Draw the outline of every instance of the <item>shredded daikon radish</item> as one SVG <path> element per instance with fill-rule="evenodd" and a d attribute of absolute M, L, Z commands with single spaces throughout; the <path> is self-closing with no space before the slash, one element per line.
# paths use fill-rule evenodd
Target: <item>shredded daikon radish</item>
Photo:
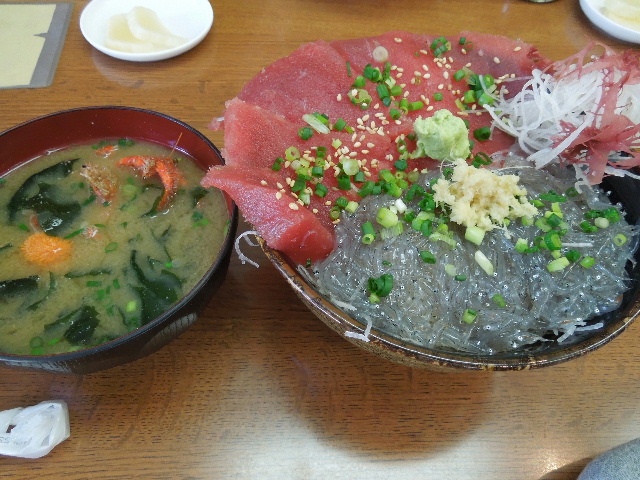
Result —
<path fill-rule="evenodd" d="M 635 155 L 640 147 L 640 86 L 639 82 L 640 74 L 637 62 L 623 53 L 617 54 L 607 49 L 603 56 L 593 58 L 588 63 L 586 49 L 579 55 L 566 61 L 555 63 L 555 72 L 535 70 L 520 92 L 509 98 L 502 91 L 493 105 L 484 105 L 493 119 L 493 128 L 498 128 L 515 137 L 521 150 L 527 155 L 527 159 L 539 169 L 553 162 L 576 163 L 576 175 L 580 184 L 595 184 L 600 182 L 603 175 L 633 175 L 626 170 L 640 164 L 640 156 Z"/>
<path fill-rule="evenodd" d="M 250 246 L 258 246 L 258 244 L 253 242 L 249 237 L 258 235 L 258 231 L 246 231 L 237 237 L 234 244 L 235 250 L 242 264 L 249 263 L 259 269 L 259 264 L 246 256 L 240 249 L 240 242 L 243 238 Z"/>

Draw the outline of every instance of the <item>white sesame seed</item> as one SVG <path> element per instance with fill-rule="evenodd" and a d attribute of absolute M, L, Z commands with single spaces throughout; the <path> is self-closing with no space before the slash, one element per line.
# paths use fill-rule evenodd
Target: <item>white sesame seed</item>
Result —
<path fill-rule="evenodd" d="M 364 149 L 360 152 L 365 155 L 369 154 L 370 151 L 366 149 Z"/>
<path fill-rule="evenodd" d="M 357 141 L 359 142 L 355 142 L 353 145 L 354 148 L 358 148 L 361 147 L 362 143 L 361 145 L 361 142 Z"/>
<path fill-rule="evenodd" d="M 519 46 L 518 46 L 514 48 L 514 52 L 517 52 L 521 50 L 522 48 Z"/>
<path fill-rule="evenodd" d="M 299 208 L 298 204 L 294 202 L 292 202 L 288 205 L 290 209 L 294 210 L 298 210 Z"/>
<path fill-rule="evenodd" d="M 402 43 L 402 39 L 398 37 L 395 37 L 394 40 L 397 43 Z"/>
<path fill-rule="evenodd" d="M 500 64 L 500 59 L 498 57 L 494 57 L 493 59 L 494 63 L 499 64 Z"/>
<path fill-rule="evenodd" d="M 318 209 L 314 208 L 313 207 L 312 211 L 314 214 L 318 214 L 319 213 Z"/>
<path fill-rule="evenodd" d="M 284 188 L 282 184 L 279 182 L 277 182 L 276 185 L 278 189 L 282 189 Z"/>
<path fill-rule="evenodd" d="M 371 142 L 368 142 L 366 146 L 369 148 L 371 148 L 375 147 L 375 144 Z"/>
<path fill-rule="evenodd" d="M 445 79 L 449 79 L 449 72 L 447 71 L 446 70 L 443 74 L 443 76 Z"/>
<path fill-rule="evenodd" d="M 342 99 L 342 95 L 343 94 L 339 93 L 336 98 L 337 98 L 337 101 L 341 101 Z"/>
<path fill-rule="evenodd" d="M 437 90 L 443 90 L 444 88 L 444 84 L 439 84 L 437 88 L 439 89 Z"/>
<path fill-rule="evenodd" d="M 265 180 L 261 180 L 260 184 L 263 186 L 267 186 L 268 184 Z"/>
<path fill-rule="evenodd" d="M 282 194 L 279 190 L 275 195 L 276 199 L 280 200 L 282 198 Z"/>

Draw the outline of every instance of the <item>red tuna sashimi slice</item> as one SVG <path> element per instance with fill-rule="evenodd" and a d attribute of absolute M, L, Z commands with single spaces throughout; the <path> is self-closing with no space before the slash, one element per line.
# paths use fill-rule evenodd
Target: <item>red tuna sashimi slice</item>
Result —
<path fill-rule="evenodd" d="M 368 131 L 364 125 L 354 124 L 354 135 L 350 133 L 333 131 L 328 134 L 315 133 L 309 140 L 302 140 L 298 132 L 306 124 L 301 120 L 297 123 L 290 122 L 283 117 L 258 106 L 236 99 L 227 102 L 225 114 L 225 146 L 222 152 L 228 165 L 239 164 L 258 167 L 271 167 L 278 156 L 283 158 L 288 147 L 294 146 L 302 152 L 324 147 L 328 153 L 336 157 L 334 141 L 338 140 L 341 150 L 357 153 L 358 157 L 383 161 L 387 155 L 393 153 L 396 149 L 394 141 L 391 137 Z"/>
<path fill-rule="evenodd" d="M 280 115 L 291 121 L 298 122 L 304 114 L 317 112 L 327 114 L 333 120 L 343 117 L 351 111 L 345 104 L 337 100 L 338 95 L 346 93 L 353 80 L 347 75 L 346 62 L 327 42 L 319 41 L 304 45 L 285 58 L 280 59 L 268 66 L 259 74 L 246 84 L 238 96 L 242 100 L 254 104 Z M 347 121 L 356 120 L 352 115 Z"/>
<path fill-rule="evenodd" d="M 263 182 L 269 186 L 287 193 L 291 193 L 291 182 L 297 178 L 297 174 L 292 164 L 283 163 L 277 173 L 272 170 L 276 157 L 285 157 L 285 150 L 294 145 L 304 157 L 314 164 L 320 147 L 325 147 L 327 155 L 323 158 L 328 167 L 322 177 L 315 177 L 307 183 L 310 195 L 309 209 L 315 211 L 328 228 L 334 228 L 328 215 L 338 197 L 344 196 L 351 200 L 360 200 L 355 190 L 363 184 L 355 184 L 351 190 L 339 190 L 336 165 L 345 158 L 354 158 L 363 160 L 362 170 L 367 173 L 369 179 L 377 181 L 379 169 L 392 169 L 393 161 L 386 158 L 397 154 L 397 146 L 394 140 L 385 135 L 369 132 L 364 129 L 356 128 L 353 134 L 338 132 L 327 134 L 316 133 L 310 140 L 302 140 L 298 134 L 298 126 L 268 111 L 237 99 L 228 102 L 226 114 L 225 147 L 223 151 L 227 166 L 236 166 L 249 169 L 257 183 Z M 328 188 L 324 197 L 315 194 L 316 183 L 321 183 Z M 416 168 L 421 165 L 411 162 L 412 168 Z M 214 170 L 208 175 L 212 176 L 219 170 Z"/>
<path fill-rule="evenodd" d="M 335 41 L 331 43 L 359 72 L 368 64 L 382 68 L 383 62 L 375 62 L 374 51 L 379 47 L 386 49 L 392 67 L 391 76 L 403 89 L 403 96 L 410 102 L 420 101 L 426 106 L 405 115 L 412 121 L 419 117 L 430 116 L 436 109 L 447 109 L 458 114 L 469 121 L 470 131 L 492 124 L 488 113 L 473 112 L 461 113 L 458 104 L 468 87 L 465 80 L 455 81 L 454 76 L 455 72 L 465 67 L 477 73 L 490 74 L 496 78 L 515 76 L 516 80 L 506 79 L 503 85 L 508 82 L 512 89 L 520 88 L 524 77 L 529 76 L 533 68 L 545 68 L 550 61 L 542 57 L 532 45 L 499 36 L 464 32 L 460 35 L 447 38 L 453 47 L 441 57 L 435 57 L 430 47 L 433 41 L 440 37 L 397 32 L 388 32 L 378 36 L 360 39 Z M 513 138 L 500 131 L 494 131 L 491 140 L 475 146 L 474 152 L 482 151 L 489 154 L 502 150 L 513 144 Z M 459 45 L 461 37 L 473 43 L 473 47 Z M 370 94 L 375 95 L 375 87 L 369 85 Z"/>
<path fill-rule="evenodd" d="M 295 262 L 304 263 L 309 259 L 316 260 L 323 258 L 333 250 L 333 233 L 319 218 L 306 208 L 298 207 L 294 198 L 286 194 L 277 197 L 278 190 L 260 183 L 266 178 L 269 183 L 275 183 L 275 177 L 269 177 L 269 172 L 236 166 L 227 166 L 211 168 L 201 183 L 204 187 L 214 186 L 227 192 L 234 200 L 248 222 L 255 226 L 269 246 L 285 253 Z"/>

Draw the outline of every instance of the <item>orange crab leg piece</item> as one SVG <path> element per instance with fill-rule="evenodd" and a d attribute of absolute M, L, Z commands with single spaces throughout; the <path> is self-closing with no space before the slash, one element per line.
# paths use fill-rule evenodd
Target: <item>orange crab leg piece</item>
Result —
<path fill-rule="evenodd" d="M 107 202 L 111 200 L 117 191 L 118 183 L 117 177 L 106 167 L 94 164 L 86 163 L 83 167 L 80 175 L 87 179 L 95 194 L 103 202 Z"/>
<path fill-rule="evenodd" d="M 162 182 L 164 189 L 164 193 L 158 205 L 159 209 L 163 209 L 177 191 L 180 185 L 184 184 L 185 180 L 183 174 L 178 168 L 173 160 L 167 157 L 134 156 L 132 157 L 126 157 L 117 162 L 121 165 L 124 165 L 132 167 L 139 171 L 144 178 L 157 174 Z"/>

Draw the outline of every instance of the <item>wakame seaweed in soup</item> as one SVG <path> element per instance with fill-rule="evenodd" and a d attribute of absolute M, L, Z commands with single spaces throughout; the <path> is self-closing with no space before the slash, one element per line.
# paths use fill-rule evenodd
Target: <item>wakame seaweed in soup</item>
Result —
<path fill-rule="evenodd" d="M 224 198 L 217 189 L 203 189 L 199 184 L 203 172 L 189 157 L 155 144 L 114 138 L 92 145 L 74 146 L 33 160 L 6 175 L 0 183 L 0 353 L 38 355 L 67 352 L 86 348 L 117 338 L 150 322 L 179 300 L 202 278 L 221 248 L 229 218 Z"/>

